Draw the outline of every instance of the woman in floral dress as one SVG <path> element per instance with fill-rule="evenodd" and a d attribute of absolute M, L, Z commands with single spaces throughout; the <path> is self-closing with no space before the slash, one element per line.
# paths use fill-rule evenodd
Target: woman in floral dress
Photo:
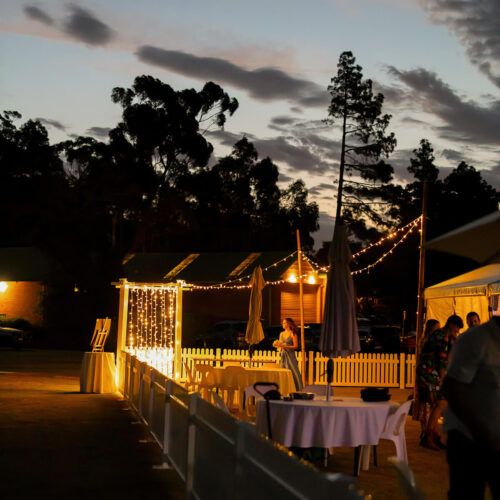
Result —
<path fill-rule="evenodd" d="M 425 434 L 431 410 L 431 404 L 428 402 L 421 402 L 419 396 L 418 391 L 415 391 L 412 408 L 412 419 L 416 421 L 420 421 L 421 429 L 421 439 Z M 423 347 L 430 334 L 440 328 L 440 325 L 438 321 L 434 319 L 430 319 L 426 322 L 423 334 L 418 344 L 417 355 L 419 359 Z"/>
<path fill-rule="evenodd" d="M 463 326 L 463 320 L 458 316 L 452 315 L 448 319 L 443 329 L 436 330 L 429 335 L 422 348 L 417 365 L 416 376 L 417 387 L 419 404 L 430 404 L 431 410 L 426 429 L 421 438 L 421 446 L 436 450 L 444 447 L 440 440 L 439 421 L 446 407 L 446 401 L 441 393 L 441 384 L 445 374 L 453 344 L 457 337 L 460 330 Z"/>

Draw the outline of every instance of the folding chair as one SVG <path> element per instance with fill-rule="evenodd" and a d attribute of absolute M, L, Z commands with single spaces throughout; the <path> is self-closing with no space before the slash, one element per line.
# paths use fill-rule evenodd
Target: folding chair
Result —
<path fill-rule="evenodd" d="M 111 322 L 111 319 L 106 317 L 105 319 L 99 318 L 97 319 L 93 335 L 91 340 L 92 352 L 103 352 L 105 344 L 109 334 Z"/>

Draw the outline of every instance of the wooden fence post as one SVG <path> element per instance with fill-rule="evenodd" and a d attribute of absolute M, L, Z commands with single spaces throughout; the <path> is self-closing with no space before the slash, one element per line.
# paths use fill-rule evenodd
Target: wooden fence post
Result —
<path fill-rule="evenodd" d="M 406 370 L 405 355 L 404 353 L 400 353 L 399 366 L 399 373 L 400 371 L 399 379 L 399 383 L 400 389 L 404 389 L 406 384 L 405 385 L 406 379 Z"/>

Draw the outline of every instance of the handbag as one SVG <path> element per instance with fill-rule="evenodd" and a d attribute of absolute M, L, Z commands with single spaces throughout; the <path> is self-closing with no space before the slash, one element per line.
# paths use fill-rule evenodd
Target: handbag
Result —
<path fill-rule="evenodd" d="M 391 396 L 389 392 L 388 388 L 381 388 L 369 387 L 361 390 L 361 398 L 366 402 L 377 402 L 388 401 Z"/>

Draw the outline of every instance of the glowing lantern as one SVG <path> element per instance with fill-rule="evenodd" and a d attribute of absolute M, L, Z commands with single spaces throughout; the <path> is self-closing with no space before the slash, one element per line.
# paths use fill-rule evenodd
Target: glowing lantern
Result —
<path fill-rule="evenodd" d="M 312 285 L 314 285 L 316 282 L 315 276 L 311 274 L 308 278 L 307 282 Z"/>
<path fill-rule="evenodd" d="M 297 282 L 297 278 L 295 274 L 290 274 L 287 281 L 291 283 L 295 283 Z"/>
<path fill-rule="evenodd" d="M 7 289 L 8 288 L 8 284 L 6 282 L 2 281 L 1 283 L 0 281 L 0 293 L 4 293 Z"/>

